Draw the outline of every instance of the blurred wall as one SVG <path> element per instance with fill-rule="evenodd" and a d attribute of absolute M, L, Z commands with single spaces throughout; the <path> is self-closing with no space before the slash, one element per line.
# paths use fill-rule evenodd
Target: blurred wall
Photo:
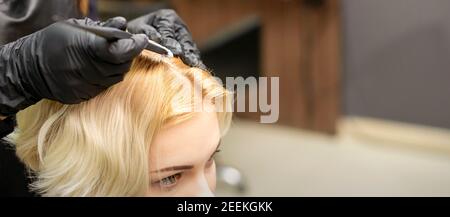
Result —
<path fill-rule="evenodd" d="M 343 107 L 345 115 L 361 115 L 429 125 L 450 128 L 450 1 L 446 0 L 343 0 L 344 64 L 343 87 Z"/>

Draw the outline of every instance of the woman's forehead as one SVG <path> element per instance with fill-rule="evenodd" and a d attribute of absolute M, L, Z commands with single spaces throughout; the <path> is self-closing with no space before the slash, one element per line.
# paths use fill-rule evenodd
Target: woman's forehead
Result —
<path fill-rule="evenodd" d="M 159 167 L 170 166 L 177 164 L 194 164 L 199 161 L 203 161 L 209 155 L 214 151 L 220 139 L 220 131 L 217 116 L 215 112 L 197 112 L 189 119 L 180 123 L 162 129 L 155 137 L 150 147 L 150 161 L 156 160 Z"/>

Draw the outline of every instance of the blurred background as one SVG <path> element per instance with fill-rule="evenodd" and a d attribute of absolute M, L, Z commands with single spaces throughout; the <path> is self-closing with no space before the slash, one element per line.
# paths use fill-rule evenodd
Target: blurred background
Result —
<path fill-rule="evenodd" d="M 450 196 L 450 1 L 446 0 L 216 0 L 97 0 L 100 19 L 120 15 L 130 19 L 157 9 L 172 8 L 185 20 L 201 50 L 204 61 L 218 77 L 235 76 L 280 76 L 280 116 L 277 124 L 259 124 L 259 113 L 236 113 L 232 128 L 224 140 L 221 153 L 218 157 L 218 196 Z"/>

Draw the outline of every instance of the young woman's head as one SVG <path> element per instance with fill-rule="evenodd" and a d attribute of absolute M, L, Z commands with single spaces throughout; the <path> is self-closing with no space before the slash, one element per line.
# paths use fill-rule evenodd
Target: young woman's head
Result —
<path fill-rule="evenodd" d="M 177 59 L 168 59 L 145 50 L 133 63 L 124 80 L 92 99 L 76 105 L 65 105 L 45 99 L 17 114 L 18 128 L 12 139 L 17 149 L 17 155 L 34 174 L 36 178 L 31 188 L 45 196 L 208 196 L 215 190 L 215 165 L 213 156 L 218 148 L 221 136 L 225 133 L 231 121 L 230 104 L 230 94 L 209 73 L 196 68 L 187 67 Z"/>

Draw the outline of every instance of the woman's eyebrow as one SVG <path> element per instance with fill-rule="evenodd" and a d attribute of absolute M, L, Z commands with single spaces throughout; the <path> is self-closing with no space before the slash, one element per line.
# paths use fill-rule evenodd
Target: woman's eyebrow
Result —
<path fill-rule="evenodd" d="M 191 169 L 194 167 L 191 165 L 184 165 L 180 166 L 177 166 L 169 167 L 158 170 L 151 171 L 151 173 L 164 172 L 174 171 L 187 170 Z"/>
<path fill-rule="evenodd" d="M 195 166 L 191 165 L 184 165 L 180 166 L 176 166 L 168 167 L 161 169 L 152 171 L 149 173 L 166 172 L 177 171 L 193 169 L 192 168 Z M 216 148 L 212 154 L 211 154 L 210 158 L 212 158 L 217 152 L 221 144 L 221 140 L 219 140 L 219 141 Z"/>

